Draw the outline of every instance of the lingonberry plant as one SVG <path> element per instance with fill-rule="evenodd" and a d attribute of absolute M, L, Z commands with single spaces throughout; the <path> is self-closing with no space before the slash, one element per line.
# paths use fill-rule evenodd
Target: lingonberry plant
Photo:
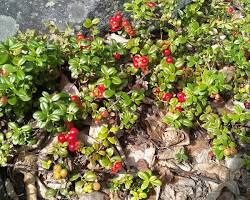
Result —
<path fill-rule="evenodd" d="M 249 80 L 250 70 L 250 5 L 248 0 L 235 1 L 213 0 L 209 1 L 201 0 L 193 1 L 182 9 L 176 1 L 148 0 L 132 0 L 123 6 L 130 16 L 120 11 L 111 14 L 107 22 L 108 29 L 107 38 L 98 28 L 99 18 L 87 19 L 83 22 L 83 29 L 75 34 L 70 28 L 61 34 L 53 24 L 48 25 L 50 29 L 50 35 L 36 35 L 31 30 L 9 39 L 0 44 L 0 116 L 1 120 L 0 147 L 0 164 L 5 165 L 19 151 L 13 151 L 20 146 L 34 144 L 39 138 L 38 132 L 48 138 L 56 136 L 39 165 L 49 174 L 58 182 L 65 182 L 60 189 L 51 189 L 46 192 L 48 198 L 54 197 L 72 199 L 77 196 L 109 187 L 114 190 L 124 191 L 134 200 L 148 198 L 153 192 L 153 188 L 161 185 L 161 181 L 149 171 L 139 171 L 136 175 L 130 171 L 120 150 L 119 137 L 127 138 L 128 134 L 137 130 L 138 125 L 145 115 L 144 111 L 156 106 L 161 114 L 163 122 L 174 129 L 200 129 L 207 133 L 211 149 L 218 160 L 238 154 L 245 159 L 245 166 L 249 169 L 249 155 L 241 153 L 242 148 L 250 142 L 249 130 L 250 90 Z M 93 126 L 101 128 L 94 138 L 84 140 L 86 133 L 82 131 L 83 125 L 82 121 L 87 122 L 91 121 Z M 64 75 L 68 78 L 77 92 L 62 91 L 61 83 L 57 84 Z M 188 158 L 182 151 L 175 156 L 180 163 Z M 228 110 L 229 101 L 234 105 Z"/>

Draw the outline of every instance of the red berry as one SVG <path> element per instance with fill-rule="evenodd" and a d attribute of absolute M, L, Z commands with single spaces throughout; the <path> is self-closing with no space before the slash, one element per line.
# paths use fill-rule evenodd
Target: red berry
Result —
<path fill-rule="evenodd" d="M 125 19 L 124 21 L 123 19 L 122 26 L 125 27 L 130 26 L 129 20 Z"/>
<path fill-rule="evenodd" d="M 122 21 L 123 17 L 120 12 L 117 12 L 114 17 L 115 17 L 116 20 L 121 21 Z"/>
<path fill-rule="evenodd" d="M 69 151 L 74 152 L 77 150 L 78 146 L 77 142 L 75 140 L 74 142 L 70 142 L 68 146 Z"/>
<path fill-rule="evenodd" d="M 85 36 L 83 34 L 79 33 L 77 35 L 77 42 L 79 42 L 81 40 L 85 39 Z"/>
<path fill-rule="evenodd" d="M 154 2 L 148 2 L 147 5 L 148 7 L 153 8 L 157 6 L 158 5 Z"/>
<path fill-rule="evenodd" d="M 109 29 L 113 32 L 116 32 L 120 30 L 121 30 L 122 27 L 118 26 L 116 27 L 112 27 Z"/>
<path fill-rule="evenodd" d="M 112 17 L 111 18 L 110 16 L 109 21 L 110 24 L 114 22 L 115 20 L 116 22 L 116 18 Z"/>
<path fill-rule="evenodd" d="M 80 132 L 79 131 L 77 128 L 74 127 L 70 129 L 69 134 L 76 135 Z"/>
<path fill-rule="evenodd" d="M 117 169 L 113 166 L 111 169 L 112 174 L 113 173 L 116 173 L 117 171 Z"/>
<path fill-rule="evenodd" d="M 166 61 L 168 64 L 172 64 L 173 62 L 173 58 L 170 56 L 169 55 L 166 59 Z"/>
<path fill-rule="evenodd" d="M 98 97 L 99 93 L 99 89 L 97 88 L 95 88 L 92 93 L 94 97 Z"/>
<path fill-rule="evenodd" d="M 140 69 L 140 67 L 138 63 L 134 63 L 134 67 L 138 69 L 139 67 Z"/>
<path fill-rule="evenodd" d="M 111 169 L 112 173 L 118 173 L 116 172 L 122 168 L 122 163 L 120 162 L 115 162 Z"/>
<path fill-rule="evenodd" d="M 115 20 L 111 22 L 110 21 L 110 26 L 114 27 L 115 28 L 119 27 L 120 23 L 116 20 Z"/>
<path fill-rule="evenodd" d="M 160 93 L 160 91 L 161 91 L 159 87 L 153 89 L 153 93 L 157 93 L 156 94 Z"/>
<path fill-rule="evenodd" d="M 76 95 L 72 95 L 71 98 L 72 102 L 73 100 L 74 102 L 79 101 L 79 97 Z"/>
<path fill-rule="evenodd" d="M 177 97 L 179 102 L 185 102 L 186 100 L 186 96 L 184 92 L 179 92 L 178 94 L 177 92 Z"/>
<path fill-rule="evenodd" d="M 172 52 L 168 49 L 164 49 L 163 52 L 164 56 L 166 56 L 166 57 L 170 55 L 171 53 Z"/>
<path fill-rule="evenodd" d="M 215 155 L 213 155 L 215 154 L 211 151 L 208 152 L 208 157 L 209 159 L 213 159 Z"/>
<path fill-rule="evenodd" d="M 182 110 L 184 109 L 180 106 L 176 106 L 175 110 L 179 111 L 180 112 L 184 111 Z"/>
<path fill-rule="evenodd" d="M 106 118 L 109 116 L 109 112 L 106 110 L 102 111 L 101 111 L 100 115 L 101 113 L 101 117 Z"/>
<path fill-rule="evenodd" d="M 121 58 L 121 54 L 120 54 L 116 52 L 116 53 L 113 54 L 113 57 L 117 60 L 119 60 Z"/>
<path fill-rule="evenodd" d="M 100 84 L 99 86 L 98 84 L 98 89 L 102 94 L 105 90 L 106 89 L 104 84 Z"/>
<path fill-rule="evenodd" d="M 250 109 L 250 102 L 244 102 L 244 105 L 246 109 Z"/>
<path fill-rule="evenodd" d="M 130 34 L 128 35 L 132 37 L 136 35 L 136 31 L 132 29 L 127 33 Z"/>
<path fill-rule="evenodd" d="M 164 93 L 163 97 L 162 95 L 162 100 L 165 101 L 170 101 L 173 96 L 171 93 Z"/>
<path fill-rule="evenodd" d="M 66 140 L 65 135 L 66 134 L 63 133 L 59 134 L 57 138 L 60 143 L 64 143 Z"/>
<path fill-rule="evenodd" d="M 142 56 L 141 59 L 142 64 L 146 66 L 148 64 L 149 60 L 147 56 Z"/>
<path fill-rule="evenodd" d="M 230 6 L 229 8 L 228 6 L 227 12 L 230 14 L 234 13 L 235 11 L 234 7 Z"/>
<path fill-rule="evenodd" d="M 137 55 L 133 57 L 133 61 L 134 63 L 137 62 L 138 63 L 140 59 L 140 56 Z"/>
<path fill-rule="evenodd" d="M 114 165 L 115 169 L 120 170 L 122 167 L 122 163 L 120 162 L 115 162 Z"/>
<path fill-rule="evenodd" d="M 70 142 L 74 142 L 76 139 L 76 134 L 68 134 L 67 137 L 67 141 Z"/>

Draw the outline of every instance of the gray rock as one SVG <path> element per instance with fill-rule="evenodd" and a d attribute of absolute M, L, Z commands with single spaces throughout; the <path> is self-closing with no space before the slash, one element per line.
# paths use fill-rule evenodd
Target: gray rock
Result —
<path fill-rule="evenodd" d="M 123 5 L 125 2 L 129 2 L 129 0 L 62 0 L 1 0 L 0 6 L 1 14 L 4 16 L 0 16 L 0 41 L 11 35 L 15 34 L 18 29 L 18 25 L 20 26 L 20 30 L 25 30 L 29 28 L 35 29 L 44 32 L 45 30 L 44 21 L 52 21 L 63 31 L 68 25 L 72 26 L 77 30 L 79 30 L 81 22 L 87 17 L 93 18 L 98 17 L 102 20 L 99 26 L 102 30 L 107 31 L 108 29 L 107 22 L 109 17 L 113 14 L 118 10 L 123 10 Z M 191 0 L 179 0 L 179 8 L 183 7 L 187 4 L 191 2 Z"/>
<path fill-rule="evenodd" d="M 107 195 L 103 193 L 99 192 L 92 192 L 94 193 L 86 194 L 85 194 L 79 197 L 79 200 L 94 200 L 92 199 L 97 200 L 105 200 L 107 199 Z"/>
<path fill-rule="evenodd" d="M 79 26 L 82 21 L 87 17 L 101 17 L 101 27 L 107 26 L 108 17 L 118 10 L 122 10 L 125 0 L 75 0 L 70 1 L 66 0 L 17 0 L 1 0 L 0 8 L 2 16 L 3 15 L 9 16 L 13 18 L 11 22 L 0 26 L 1 31 L 6 27 L 16 27 L 12 25 L 16 21 L 20 26 L 20 30 L 25 30 L 28 28 L 33 28 L 40 31 L 45 31 L 44 21 L 53 21 L 58 26 L 60 30 L 64 30 L 68 25 Z"/>
<path fill-rule="evenodd" d="M 3 15 L 0 15 L 0 41 L 2 41 L 6 39 L 11 36 L 15 35 L 18 30 L 18 24 L 17 24 L 15 19 L 11 17 Z"/>
<path fill-rule="evenodd" d="M 226 167 L 233 171 L 235 171 L 240 170 L 243 166 L 244 162 L 243 164 L 243 159 L 239 157 L 231 157 L 233 158 L 228 158 L 224 161 L 226 161 L 225 163 Z"/>

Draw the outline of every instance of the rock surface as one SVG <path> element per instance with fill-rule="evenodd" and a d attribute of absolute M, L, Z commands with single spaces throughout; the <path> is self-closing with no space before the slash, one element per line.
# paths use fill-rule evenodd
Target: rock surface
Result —
<path fill-rule="evenodd" d="M 45 28 L 43 24 L 46 21 L 53 21 L 58 26 L 60 30 L 63 30 L 69 25 L 79 29 L 82 21 L 87 17 L 99 17 L 101 20 L 100 26 L 103 28 L 107 21 L 109 16 L 117 10 L 121 10 L 125 0 L 70 0 L 72 1 L 64 0 L 17 0 L 1 0 L 0 7 L 1 12 L 0 19 L 0 41 L 6 39 L 7 36 L 14 35 L 17 31 L 19 27 L 21 31 L 29 28 L 33 28 L 44 32 Z"/>
<path fill-rule="evenodd" d="M 1 12 L 0 19 L 0 42 L 10 36 L 14 35 L 20 27 L 20 30 L 25 30 L 29 28 L 35 29 L 41 31 L 45 31 L 45 28 L 43 24 L 44 21 L 53 21 L 58 26 L 60 30 L 64 30 L 68 25 L 73 26 L 76 30 L 80 29 L 81 22 L 87 17 L 93 18 L 98 16 L 101 20 L 100 27 L 103 31 L 104 30 L 108 20 L 108 17 L 118 10 L 122 10 L 124 2 L 128 2 L 131 0 L 62 0 L 0 0 L 0 8 Z M 184 6 L 192 0 L 181 0 L 179 8 Z"/>

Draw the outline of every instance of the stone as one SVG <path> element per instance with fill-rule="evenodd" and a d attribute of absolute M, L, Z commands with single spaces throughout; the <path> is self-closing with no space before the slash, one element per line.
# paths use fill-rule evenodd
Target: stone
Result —
<path fill-rule="evenodd" d="M 0 41 L 3 41 L 7 39 L 7 38 L 16 34 L 18 30 L 19 26 L 16 22 L 17 21 L 13 18 L 9 16 L 1 15 L 0 16 Z"/>
<path fill-rule="evenodd" d="M 153 164 L 155 152 L 155 148 L 153 147 L 149 147 L 141 145 L 141 147 L 139 147 L 143 149 L 138 149 L 138 146 L 128 145 L 125 150 L 126 152 L 128 165 L 131 166 L 137 167 L 141 167 L 142 160 L 145 160 L 147 163 L 150 168 Z"/>
<path fill-rule="evenodd" d="M 177 152 L 179 152 L 183 149 L 184 151 L 184 147 L 180 146 L 181 147 L 177 146 L 175 147 L 173 147 L 167 148 L 162 151 L 158 152 L 157 158 L 160 160 L 162 160 L 175 159 L 175 156 Z"/>
<path fill-rule="evenodd" d="M 225 163 L 226 167 L 233 171 L 235 171 L 239 170 L 243 167 L 244 163 L 243 159 L 239 157 L 234 157 L 230 158 L 226 158 L 225 160 Z"/>
<path fill-rule="evenodd" d="M 101 192 L 92 192 L 94 193 L 86 194 L 79 196 L 79 200 L 94 200 L 92 199 L 97 200 L 106 200 L 108 199 L 107 195 Z"/>
<path fill-rule="evenodd" d="M 228 168 L 220 164 L 213 162 L 209 162 L 211 163 L 201 163 L 196 165 L 194 169 L 197 170 L 199 170 L 206 174 L 206 176 L 210 177 L 219 178 L 219 179 L 224 181 L 229 179 L 230 177 L 230 172 Z"/>

